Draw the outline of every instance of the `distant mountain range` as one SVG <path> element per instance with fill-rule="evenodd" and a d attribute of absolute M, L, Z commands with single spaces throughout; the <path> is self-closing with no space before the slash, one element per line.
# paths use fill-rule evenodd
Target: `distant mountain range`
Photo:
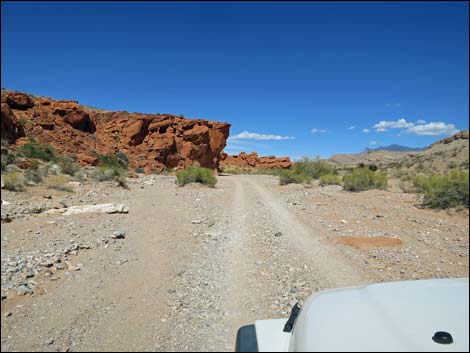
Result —
<path fill-rule="evenodd" d="M 365 152 L 369 152 L 376 151 L 384 150 L 400 152 L 408 152 L 412 151 L 416 152 L 423 151 L 427 148 L 425 147 L 421 148 L 417 147 L 413 148 L 414 147 L 409 147 L 396 144 L 391 144 L 393 145 L 383 146 L 374 149 L 368 148 L 365 149 Z"/>

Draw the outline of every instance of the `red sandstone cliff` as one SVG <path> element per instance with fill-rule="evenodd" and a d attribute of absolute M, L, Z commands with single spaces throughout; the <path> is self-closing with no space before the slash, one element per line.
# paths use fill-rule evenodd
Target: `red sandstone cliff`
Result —
<path fill-rule="evenodd" d="M 258 157 L 257 153 L 253 152 L 248 154 L 242 152 L 238 155 L 232 156 L 225 154 L 227 153 L 222 152 L 220 161 L 220 165 L 222 168 L 226 166 L 231 166 L 243 168 L 275 169 L 273 168 L 287 169 L 291 167 L 292 163 L 288 157 L 280 157 L 270 156 Z"/>
<path fill-rule="evenodd" d="M 127 154 L 132 168 L 142 167 L 148 173 L 154 170 L 160 171 L 166 168 L 180 169 L 191 165 L 195 165 L 218 170 L 220 154 L 225 146 L 229 132 L 230 124 L 197 119 L 192 120 L 168 114 L 145 114 L 122 112 L 111 112 L 88 108 L 80 105 L 75 101 L 66 101 L 35 97 L 23 93 L 2 91 L 1 102 L 1 137 L 14 144 L 22 144 L 28 140 L 25 136 L 33 137 L 39 142 L 51 144 L 60 154 L 73 154 L 81 164 L 93 164 L 97 161 L 92 154 L 93 149 L 99 153 L 110 153 L 123 152 Z"/>

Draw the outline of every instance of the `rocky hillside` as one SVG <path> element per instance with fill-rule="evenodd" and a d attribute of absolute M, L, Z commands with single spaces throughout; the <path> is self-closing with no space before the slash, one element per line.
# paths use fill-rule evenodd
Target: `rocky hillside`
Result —
<path fill-rule="evenodd" d="M 379 166 L 384 167 L 393 163 L 398 163 L 402 160 L 413 157 L 419 153 L 417 152 L 401 152 L 385 150 L 380 150 L 376 151 L 367 151 L 362 153 L 354 154 L 336 154 L 331 156 L 328 161 L 334 164 L 339 167 L 354 167 L 362 163 L 367 165 L 370 164 L 375 164 Z"/>
<path fill-rule="evenodd" d="M 242 152 L 238 155 L 232 156 L 222 152 L 220 163 L 221 168 L 233 167 L 242 168 L 270 169 L 287 169 L 291 167 L 292 163 L 288 157 L 281 157 L 269 156 L 259 157 L 256 152 L 252 152 L 248 154 Z"/>
<path fill-rule="evenodd" d="M 419 172 L 441 172 L 452 169 L 468 169 L 469 165 L 469 130 L 463 130 L 451 136 L 438 141 L 431 145 L 424 151 L 403 161 L 399 166 Z"/>
<path fill-rule="evenodd" d="M 2 90 L 1 101 L 1 138 L 7 140 L 12 144 L 20 145 L 33 138 L 42 143 L 49 143 L 61 154 L 74 155 L 80 164 L 93 164 L 97 162 L 92 152 L 105 153 L 124 152 L 128 157 L 132 168 L 141 167 L 148 173 L 169 168 L 180 169 L 190 165 L 195 165 L 218 170 L 220 154 L 225 146 L 229 133 L 230 124 L 197 119 L 188 119 L 168 114 L 146 114 L 122 112 L 111 112 L 82 106 L 77 101 L 57 100 L 41 97 L 35 97 L 29 94 Z"/>
<path fill-rule="evenodd" d="M 418 172 L 432 173 L 435 172 L 443 172 L 452 169 L 468 169 L 469 161 L 469 130 L 463 130 L 449 137 L 440 140 L 434 143 L 424 150 L 419 152 L 399 152 L 382 150 L 376 151 L 371 151 L 358 154 L 339 154 L 331 156 L 328 160 L 340 167 L 354 167 L 361 163 L 368 164 L 375 164 L 382 167 L 403 168 Z"/>

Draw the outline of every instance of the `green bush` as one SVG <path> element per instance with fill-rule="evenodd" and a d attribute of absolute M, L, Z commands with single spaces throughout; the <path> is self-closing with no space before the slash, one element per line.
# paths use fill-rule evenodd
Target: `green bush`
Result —
<path fill-rule="evenodd" d="M 282 185 L 286 185 L 292 183 L 309 183 L 313 180 L 310 176 L 302 174 L 297 173 L 295 170 L 284 170 L 280 172 L 279 177 L 279 184 Z"/>
<path fill-rule="evenodd" d="M 336 168 L 327 162 L 321 161 L 318 157 L 313 160 L 306 157 L 303 157 L 301 160 L 295 163 L 294 168 L 295 173 L 298 174 L 311 177 L 311 178 L 316 179 L 320 178 L 320 176 L 328 174 L 337 174 Z"/>
<path fill-rule="evenodd" d="M 343 179 L 343 188 L 348 191 L 361 191 L 371 189 L 386 189 L 388 182 L 387 174 L 384 172 L 375 172 L 367 168 L 355 168 L 351 173 L 344 176 Z"/>
<path fill-rule="evenodd" d="M 323 186 L 326 185 L 341 185 L 341 178 L 339 175 L 335 174 L 326 174 L 319 177 L 319 184 Z"/>
<path fill-rule="evenodd" d="M 80 169 L 80 167 L 76 162 L 75 164 L 74 160 L 70 157 L 65 156 L 60 158 L 58 164 L 62 171 L 62 173 L 67 174 L 71 176 L 75 176 L 76 172 L 77 174 Z"/>
<path fill-rule="evenodd" d="M 40 159 L 44 161 L 56 161 L 58 160 L 55 149 L 51 145 L 47 144 L 41 144 L 36 142 L 33 140 L 15 150 L 17 154 L 27 158 L 35 158 Z"/>
<path fill-rule="evenodd" d="M 105 167 L 99 167 L 92 172 L 91 175 L 92 178 L 98 181 L 103 181 L 112 180 L 116 178 L 119 174 L 115 169 L 113 169 Z"/>
<path fill-rule="evenodd" d="M 467 172 L 452 171 L 449 175 L 443 175 L 435 174 L 428 176 L 418 176 L 415 180 L 414 184 L 418 190 L 425 193 L 423 201 L 424 205 L 433 208 L 439 208 L 443 209 L 453 207 L 463 206 L 467 208 L 469 207 L 469 173 Z"/>
<path fill-rule="evenodd" d="M 139 174 L 143 174 L 144 173 L 144 169 L 143 167 L 139 167 L 135 169 L 135 172 Z"/>
<path fill-rule="evenodd" d="M 41 182 L 42 181 L 44 176 L 43 172 L 38 169 L 28 169 L 25 173 L 26 180 L 29 182 L 32 182 L 37 184 Z"/>
<path fill-rule="evenodd" d="M 374 171 L 374 172 L 378 170 L 378 169 L 377 165 L 373 164 L 369 165 L 368 164 L 368 168 L 372 171 Z"/>
<path fill-rule="evenodd" d="M 13 154 L 10 153 L 6 154 L 2 154 L 1 157 L 1 170 L 2 172 L 6 170 L 6 166 L 11 164 L 15 163 L 16 159 L 16 156 Z"/>
<path fill-rule="evenodd" d="M 217 182 L 217 178 L 213 175 L 211 170 L 206 168 L 198 167 L 189 167 L 181 171 L 176 174 L 176 182 L 179 186 L 183 186 L 189 183 L 196 182 L 201 183 L 210 187 L 215 187 Z"/>
<path fill-rule="evenodd" d="M 99 166 L 112 169 L 115 170 L 122 169 L 127 170 L 128 168 L 128 160 L 127 156 L 123 153 L 120 152 L 114 155 L 108 154 L 100 155 L 102 154 L 95 154 L 99 162 Z"/>
<path fill-rule="evenodd" d="M 13 172 L 11 173 L 6 173 L 2 176 L 4 184 L 4 188 L 8 190 L 15 191 L 21 191 L 25 190 L 26 180 L 23 174 L 19 172 Z"/>
<path fill-rule="evenodd" d="M 118 153 L 114 155 L 107 154 L 103 155 L 95 153 L 93 154 L 99 159 L 98 168 L 94 170 L 91 176 L 95 179 L 99 181 L 114 180 L 118 181 L 119 185 L 127 188 L 126 180 L 128 173 L 128 165 L 129 165 L 127 156 L 123 153 Z"/>

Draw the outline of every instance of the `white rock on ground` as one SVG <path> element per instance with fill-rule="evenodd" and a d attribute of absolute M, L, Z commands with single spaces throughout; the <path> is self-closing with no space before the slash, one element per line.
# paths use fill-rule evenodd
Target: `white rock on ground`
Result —
<path fill-rule="evenodd" d="M 128 207 L 122 204 L 118 203 L 108 203 L 106 204 L 89 205 L 77 206 L 72 206 L 67 208 L 53 209 L 46 211 L 46 213 L 63 213 L 63 215 L 70 215 L 88 213 L 92 212 L 111 213 L 128 213 L 129 211 Z"/>

